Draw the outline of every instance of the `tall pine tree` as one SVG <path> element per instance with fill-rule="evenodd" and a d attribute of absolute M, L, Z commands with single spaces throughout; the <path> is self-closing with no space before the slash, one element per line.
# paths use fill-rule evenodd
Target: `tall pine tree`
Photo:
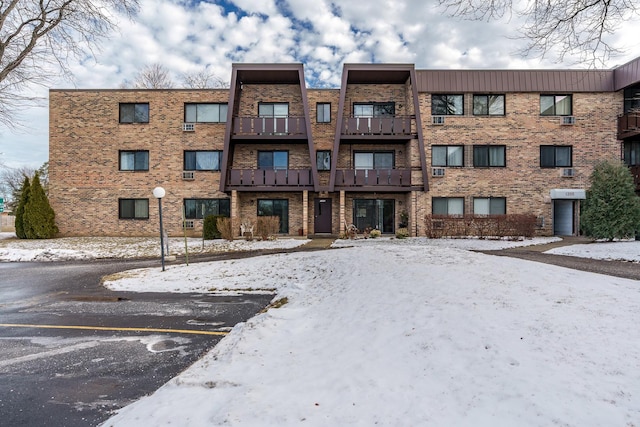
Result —
<path fill-rule="evenodd" d="M 24 209 L 24 231 L 28 239 L 46 239 L 54 237 L 58 230 L 55 224 L 55 214 L 49 203 L 48 199 L 40 182 L 39 174 L 36 172 L 31 184 L 30 194 Z"/>
<path fill-rule="evenodd" d="M 582 207 L 581 224 L 586 235 L 598 239 L 606 239 L 610 241 L 617 238 L 625 238 L 632 237 L 640 228 L 640 198 L 635 193 L 633 178 L 628 168 L 621 163 L 613 162 L 602 162 L 595 167 L 591 177 L 591 186 Z"/>
<path fill-rule="evenodd" d="M 25 206 L 29 198 L 30 194 L 30 183 L 29 178 L 25 175 L 23 182 L 20 192 L 20 197 L 14 214 L 15 216 L 15 226 L 16 236 L 21 239 L 27 238 L 24 228 L 24 216 Z"/>

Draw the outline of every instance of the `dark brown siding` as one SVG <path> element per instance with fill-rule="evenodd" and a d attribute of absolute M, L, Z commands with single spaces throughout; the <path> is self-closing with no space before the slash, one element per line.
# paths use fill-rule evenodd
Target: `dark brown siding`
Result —
<path fill-rule="evenodd" d="M 615 90 L 620 90 L 632 84 L 637 83 L 640 79 L 640 57 L 615 69 L 614 73 L 615 77 Z"/>

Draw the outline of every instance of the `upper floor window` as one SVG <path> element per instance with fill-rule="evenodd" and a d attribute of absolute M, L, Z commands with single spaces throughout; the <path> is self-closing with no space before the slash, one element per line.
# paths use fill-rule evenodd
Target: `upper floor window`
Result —
<path fill-rule="evenodd" d="M 124 171 L 149 171 L 149 151 L 143 150 L 137 151 L 119 151 L 119 170 Z"/>
<path fill-rule="evenodd" d="M 258 113 L 260 117 L 278 117 L 280 118 L 284 117 L 288 117 L 289 113 L 289 103 L 262 103 L 262 102 L 258 104 Z"/>
<path fill-rule="evenodd" d="M 119 219 L 149 219 L 149 199 L 119 199 Z"/>
<path fill-rule="evenodd" d="M 505 115 L 505 95 L 486 95 L 473 95 L 473 114 L 476 115 L 499 115 L 497 116 Z"/>
<path fill-rule="evenodd" d="M 473 199 L 473 207 L 475 215 L 502 215 L 506 214 L 506 199 L 503 197 L 477 197 Z"/>
<path fill-rule="evenodd" d="M 184 151 L 184 170 L 191 171 L 216 171 L 220 170 L 220 166 L 222 154 L 222 151 Z"/>
<path fill-rule="evenodd" d="M 564 146 L 542 145 L 540 147 L 540 167 L 544 168 L 563 167 L 572 167 L 572 146 Z"/>
<path fill-rule="evenodd" d="M 459 166 L 463 166 L 463 160 L 464 146 L 451 146 L 441 145 L 439 146 L 432 146 L 432 166 L 436 167 Z"/>
<path fill-rule="evenodd" d="M 189 103 L 185 105 L 185 122 L 190 123 L 222 123 L 226 122 L 227 114 L 227 103 Z"/>
<path fill-rule="evenodd" d="M 432 200 L 432 214 L 437 215 L 464 215 L 464 198 L 460 197 L 433 197 Z"/>
<path fill-rule="evenodd" d="M 317 170 L 322 171 L 330 170 L 331 168 L 331 151 L 325 150 L 321 150 L 316 152 L 317 162 Z"/>
<path fill-rule="evenodd" d="M 568 116 L 572 115 L 572 95 L 540 95 L 540 115 L 547 116 Z"/>
<path fill-rule="evenodd" d="M 355 169 L 363 169 L 367 170 L 376 169 L 394 169 L 394 152 L 356 152 L 354 155 L 354 163 Z"/>
<path fill-rule="evenodd" d="M 202 219 L 207 216 L 214 215 L 220 215 L 228 217 L 230 216 L 230 199 L 184 199 L 185 215 L 185 219 Z"/>
<path fill-rule="evenodd" d="M 376 102 L 374 103 L 358 103 L 354 104 L 353 109 L 354 117 L 372 117 L 391 116 L 395 115 L 395 102 Z"/>
<path fill-rule="evenodd" d="M 464 115 L 464 95 L 438 94 L 431 95 L 431 115 Z"/>
<path fill-rule="evenodd" d="M 319 123 L 330 123 L 331 121 L 331 104 L 329 103 L 317 103 L 317 115 L 316 122 Z"/>
<path fill-rule="evenodd" d="M 258 151 L 258 169 L 277 169 L 284 170 L 288 169 L 288 151 Z"/>
<path fill-rule="evenodd" d="M 633 142 L 624 142 L 624 163 L 629 166 L 640 166 L 640 142 L 637 141 Z"/>
<path fill-rule="evenodd" d="M 149 123 L 149 103 L 120 103 L 119 106 L 119 123 Z"/>
<path fill-rule="evenodd" d="M 631 112 L 635 112 L 640 111 L 640 87 L 637 85 L 635 85 L 624 89 L 624 113 L 627 114 Z"/>
<path fill-rule="evenodd" d="M 505 158 L 506 146 L 473 146 L 473 157 L 474 167 L 505 167 Z"/>

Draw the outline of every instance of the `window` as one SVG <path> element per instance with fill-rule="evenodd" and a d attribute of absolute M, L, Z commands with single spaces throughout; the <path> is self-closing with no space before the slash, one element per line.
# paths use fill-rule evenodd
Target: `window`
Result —
<path fill-rule="evenodd" d="M 460 197 L 433 197 L 432 200 L 432 214 L 437 215 L 464 215 L 464 198 Z"/>
<path fill-rule="evenodd" d="M 268 200 L 267 198 L 262 200 L 258 200 L 257 209 L 257 216 L 278 216 L 280 219 L 280 226 L 279 233 L 288 233 L 289 226 L 288 223 L 288 200 L 274 199 Z"/>
<path fill-rule="evenodd" d="M 506 214 L 506 199 L 502 197 L 490 197 L 486 198 L 474 198 L 473 203 L 474 215 L 502 215 Z"/>
<path fill-rule="evenodd" d="M 317 120 L 316 118 L 317 123 L 330 123 L 331 121 L 331 117 L 330 110 L 331 104 L 329 103 L 317 103 Z"/>
<path fill-rule="evenodd" d="M 432 95 L 431 100 L 431 115 L 464 115 L 463 100 L 464 99 L 463 95 Z"/>
<path fill-rule="evenodd" d="M 227 114 L 227 104 L 223 103 L 195 103 L 193 104 L 185 104 L 185 122 L 190 123 L 222 123 L 226 122 Z"/>
<path fill-rule="evenodd" d="M 631 86 L 631 87 L 624 89 L 624 113 L 627 114 L 631 112 L 636 112 L 640 110 L 640 87 L 636 86 Z"/>
<path fill-rule="evenodd" d="M 563 167 L 572 167 L 572 146 L 562 146 L 542 145 L 540 148 L 540 167 L 544 168 Z"/>
<path fill-rule="evenodd" d="M 505 95 L 473 95 L 473 115 L 505 115 Z"/>
<path fill-rule="evenodd" d="M 353 199 L 354 224 L 361 232 L 367 228 L 377 229 L 385 233 L 392 233 L 394 229 L 395 200 L 383 199 Z"/>
<path fill-rule="evenodd" d="M 572 95 L 540 95 L 540 114 L 544 116 L 568 116 L 572 115 Z"/>
<path fill-rule="evenodd" d="M 629 166 L 640 166 L 640 142 L 634 141 L 636 142 L 624 142 L 624 163 Z"/>
<path fill-rule="evenodd" d="M 149 199 L 119 199 L 119 219 L 149 219 Z"/>
<path fill-rule="evenodd" d="M 149 103 L 121 103 L 119 107 L 120 114 L 119 123 L 149 123 Z"/>
<path fill-rule="evenodd" d="M 354 163 L 355 169 L 394 169 L 394 152 L 356 152 L 354 155 Z"/>
<path fill-rule="evenodd" d="M 222 155 L 222 151 L 184 151 L 184 170 L 191 171 L 219 171 Z"/>
<path fill-rule="evenodd" d="M 202 219 L 207 216 L 212 215 L 220 215 L 230 217 L 230 199 L 184 199 L 185 219 Z"/>
<path fill-rule="evenodd" d="M 289 107 L 288 103 L 259 103 L 258 108 L 258 113 L 260 117 L 288 117 L 289 111 Z"/>
<path fill-rule="evenodd" d="M 284 170 L 288 169 L 288 151 L 258 151 L 258 169 L 275 169 Z"/>
<path fill-rule="evenodd" d="M 506 146 L 473 146 L 473 157 L 474 167 L 505 167 L 505 158 Z"/>
<path fill-rule="evenodd" d="M 464 146 L 443 146 L 432 146 L 432 166 L 436 167 L 459 166 L 463 166 L 464 161 L 463 160 Z"/>
<path fill-rule="evenodd" d="M 119 151 L 119 170 L 124 171 L 149 171 L 149 151 L 139 150 L 141 151 Z"/>
<path fill-rule="evenodd" d="M 354 117 L 372 117 L 391 116 L 395 115 L 395 102 L 379 102 L 377 103 L 360 103 L 354 104 L 353 109 Z"/>
<path fill-rule="evenodd" d="M 331 151 L 318 151 L 316 152 L 317 162 L 317 170 L 322 171 L 326 171 L 331 169 Z"/>

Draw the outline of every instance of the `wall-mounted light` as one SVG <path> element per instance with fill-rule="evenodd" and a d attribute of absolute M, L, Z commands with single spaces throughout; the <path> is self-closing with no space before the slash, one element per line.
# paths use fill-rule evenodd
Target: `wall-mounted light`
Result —
<path fill-rule="evenodd" d="M 252 149 L 250 152 L 250 155 L 253 155 L 254 153 Z"/>

